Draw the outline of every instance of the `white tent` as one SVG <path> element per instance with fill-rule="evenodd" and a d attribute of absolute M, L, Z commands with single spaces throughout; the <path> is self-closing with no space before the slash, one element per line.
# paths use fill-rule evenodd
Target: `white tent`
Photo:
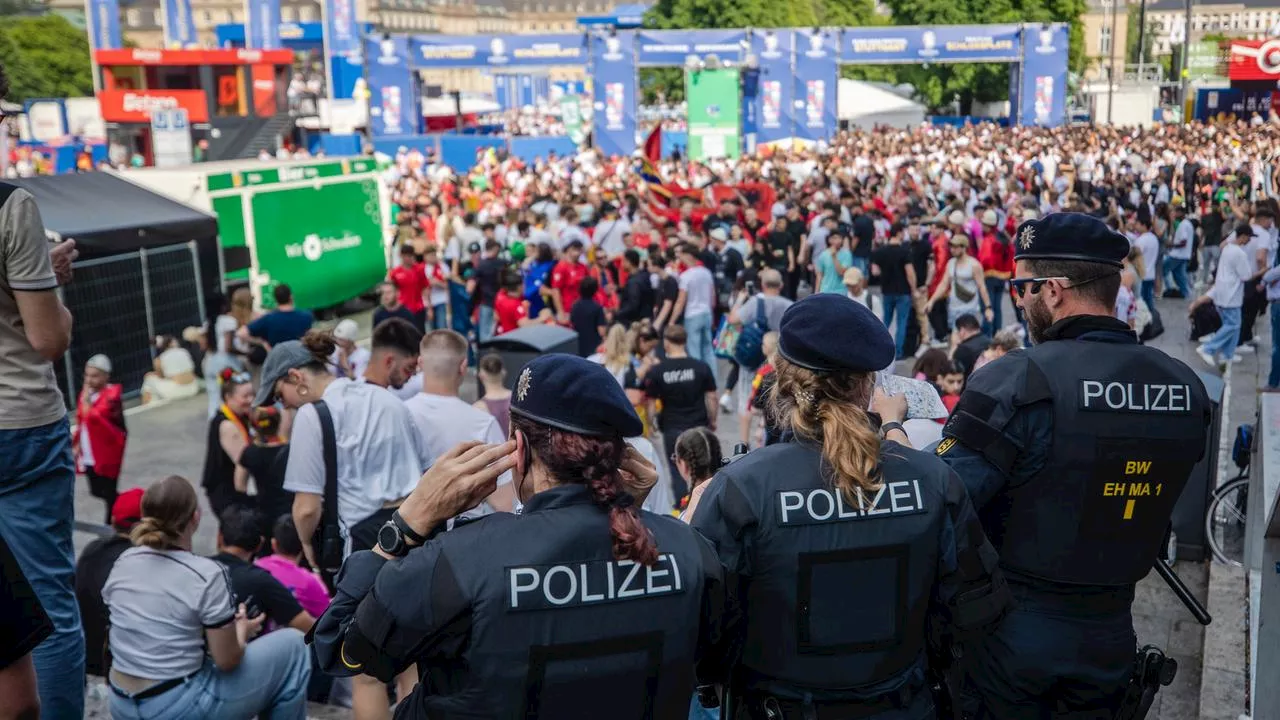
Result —
<path fill-rule="evenodd" d="M 849 79 L 840 79 L 838 89 L 838 119 L 843 123 L 847 122 L 851 126 L 869 128 L 875 125 L 885 125 L 902 128 L 918 125 L 924 122 L 926 111 L 925 106 L 895 93 L 865 82 Z"/>

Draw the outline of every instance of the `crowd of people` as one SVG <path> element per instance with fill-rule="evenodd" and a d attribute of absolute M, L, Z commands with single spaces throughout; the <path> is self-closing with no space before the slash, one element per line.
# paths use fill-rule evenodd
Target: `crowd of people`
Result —
<path fill-rule="evenodd" d="M 643 507 L 690 518 L 729 449 L 719 439 L 729 436 L 750 448 L 779 443 L 786 423 L 772 403 L 783 317 L 795 302 L 812 295 L 846 296 L 878 317 L 893 339 L 879 368 L 858 368 L 889 384 L 897 374 L 911 406 L 902 431 L 917 449 L 936 441 L 973 371 L 1036 340 L 1037 318 L 1007 312 L 1006 295 L 1026 300 L 1065 272 L 1013 283 L 1014 254 L 1034 242 L 1022 225 L 1062 211 L 1092 215 L 1130 240 L 1114 315 L 1146 341 L 1164 332 L 1156 297 L 1186 299 L 1204 362 L 1219 368 L 1259 348 L 1256 319 L 1270 309 L 1273 345 L 1280 337 L 1280 271 L 1276 263 L 1275 125 L 1190 126 L 1009 128 L 986 125 L 844 132 L 815 149 L 770 149 L 732 161 L 657 161 L 655 179 L 632 158 L 605 158 L 592 151 L 530 163 L 489 150 L 466 172 L 455 172 L 431 155 L 402 151 L 387 170 L 396 216 L 396 262 L 380 289 L 368 343 L 350 319 L 323 333 L 283 284 L 273 288 L 274 309 L 257 314 L 247 291 L 207 298 L 210 321 L 187 338 L 158 338 L 156 368 L 143 390 L 160 400 L 194 395 L 200 376 L 209 395 L 206 459 L 199 483 L 174 476 L 141 491 L 119 489 L 127 429 L 108 357 L 89 359 L 71 437 L 58 398 L 16 393 L 0 412 L 0 440 L 20 429 L 45 429 L 16 440 L 27 503 L 0 503 L 0 532 L 30 585 L 43 608 L 45 642 L 30 644 L 46 708 L 77 708 L 76 655 L 111 680 L 113 714 L 141 718 L 189 706 L 188 717 L 304 716 L 306 699 L 350 703 L 358 718 L 385 717 L 390 697 L 407 698 L 419 675 L 401 667 L 396 680 L 359 675 L 347 685 L 309 659 L 301 637 L 328 608 L 341 558 L 379 543 L 379 534 L 429 471 L 462 442 L 500 445 L 518 430 L 541 437 L 518 412 L 530 391 L 525 378 L 481 346 L 497 335 L 539 324 L 575 330 L 577 355 L 603 367 L 640 421 L 627 441 L 661 478 Z M 25 342 L 19 387 L 41 384 L 42 367 L 66 350 L 55 334 L 70 322 L 55 299 L 39 316 L 0 297 L 0 350 Z M 116 533 L 85 553 L 73 573 L 69 551 L 54 541 L 71 516 L 35 522 L 32 506 L 61 506 L 75 472 L 82 473 Z M 39 290 L 70 280 L 67 247 L 20 247 L 28 265 L 6 265 L 8 288 Z M 493 489 L 453 514 L 451 526 L 518 509 L 526 498 L 512 472 L 495 474 Z M 218 524 L 218 556 L 194 556 L 190 541 L 201 522 Z M 484 393 L 473 405 L 461 398 L 473 365 Z M 14 195 L 0 212 L 31 212 L 29 196 Z M 1280 386 L 1274 345 L 1268 386 Z M 216 517 L 201 518 L 200 491 Z M 46 461 L 66 449 L 67 468 Z M 77 649 L 81 625 L 90 647 Z"/>

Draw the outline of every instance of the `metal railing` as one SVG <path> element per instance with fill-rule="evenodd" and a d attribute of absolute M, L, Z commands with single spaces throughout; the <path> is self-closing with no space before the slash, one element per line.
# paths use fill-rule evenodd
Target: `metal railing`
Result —
<path fill-rule="evenodd" d="M 180 335 L 186 327 L 201 325 L 205 319 L 205 304 L 197 245 L 192 242 L 81 261 L 74 264 L 74 281 L 60 289 L 63 301 L 74 317 L 72 342 L 56 374 L 68 406 L 73 408 L 80 386 L 84 363 L 95 354 L 105 354 L 113 364 L 112 381 L 121 384 L 127 398 L 139 394 L 145 374 L 152 371 L 157 335 Z"/>

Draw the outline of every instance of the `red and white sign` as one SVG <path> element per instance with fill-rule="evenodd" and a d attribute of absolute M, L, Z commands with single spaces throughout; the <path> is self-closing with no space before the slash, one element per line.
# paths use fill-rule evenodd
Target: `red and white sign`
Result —
<path fill-rule="evenodd" d="M 1280 39 L 1271 39 L 1264 41 L 1232 41 L 1228 63 L 1228 78 L 1233 81 L 1243 81 L 1256 80 L 1273 81 L 1280 80 Z"/>
<path fill-rule="evenodd" d="M 121 123 L 150 123 L 152 110 L 165 110 L 179 108 L 186 109 L 189 122 L 208 122 L 207 96 L 203 90 L 104 90 L 97 93 L 103 119 L 108 122 Z"/>
<path fill-rule="evenodd" d="M 211 65 L 242 65 L 253 64 L 290 65 L 293 61 L 293 51 L 285 49 L 274 50 L 219 49 L 105 49 L 95 51 L 94 56 L 100 67 L 150 65 L 174 66 Z"/>

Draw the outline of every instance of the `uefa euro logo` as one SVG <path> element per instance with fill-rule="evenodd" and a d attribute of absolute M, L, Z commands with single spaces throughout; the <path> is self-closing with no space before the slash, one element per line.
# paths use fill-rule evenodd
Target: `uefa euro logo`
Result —
<path fill-rule="evenodd" d="M 1053 45 L 1054 35 L 1053 29 L 1043 28 L 1038 33 L 1039 44 L 1035 51 L 1041 54 L 1047 54 L 1055 52 L 1057 48 Z"/>
<path fill-rule="evenodd" d="M 936 49 L 937 41 L 935 32 L 927 29 L 921 36 L 922 49 L 918 52 L 922 56 L 929 57 L 938 55 L 938 50 Z"/>
<path fill-rule="evenodd" d="M 764 39 L 764 53 L 777 54 L 779 46 L 779 39 L 777 35 L 769 32 Z"/>
<path fill-rule="evenodd" d="M 388 37 L 382 40 L 379 45 L 379 49 L 380 55 L 377 62 L 382 65 L 393 65 L 398 64 L 399 60 L 396 54 L 396 45 L 394 40 Z"/>
<path fill-rule="evenodd" d="M 500 38 L 493 38 L 490 43 L 490 54 L 492 59 L 499 59 L 505 57 L 505 42 Z"/>
<path fill-rule="evenodd" d="M 809 46 L 808 55 L 818 55 L 822 54 L 824 50 L 823 46 L 824 40 L 822 34 L 814 32 L 808 36 Z"/>

